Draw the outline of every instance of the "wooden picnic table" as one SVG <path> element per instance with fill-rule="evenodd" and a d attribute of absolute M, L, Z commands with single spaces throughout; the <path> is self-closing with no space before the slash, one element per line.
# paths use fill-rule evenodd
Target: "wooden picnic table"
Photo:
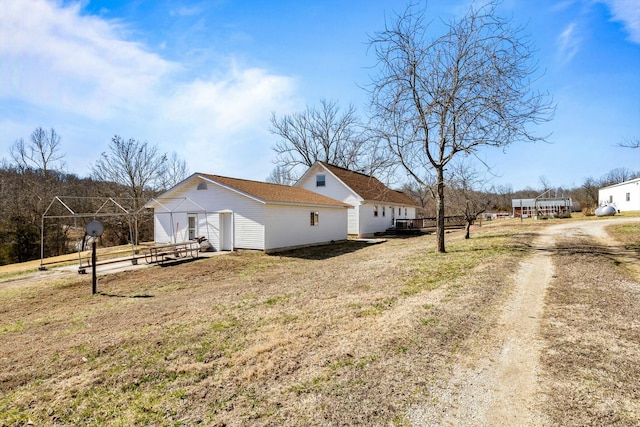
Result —
<path fill-rule="evenodd" d="M 198 258 L 200 246 L 197 241 L 188 241 L 179 243 L 155 246 L 147 248 L 144 255 L 147 264 L 155 263 L 162 264 L 166 262 L 176 261 L 181 258 L 188 258 L 186 257 Z"/>

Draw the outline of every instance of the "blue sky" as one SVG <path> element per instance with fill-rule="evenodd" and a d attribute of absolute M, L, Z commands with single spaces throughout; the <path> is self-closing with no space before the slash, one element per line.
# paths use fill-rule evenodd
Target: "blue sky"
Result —
<path fill-rule="evenodd" d="M 187 1 L 174 0 L 92 1 L 1 0 L 0 5 L 0 158 L 9 159 L 9 146 L 20 137 L 27 139 L 35 127 L 54 128 L 60 135 L 67 171 L 86 177 L 113 135 L 148 141 L 166 152 L 176 151 L 187 162 L 189 170 L 264 181 L 273 168 L 275 137 L 268 132 L 270 113 L 280 116 L 317 104 L 321 98 L 338 101 L 344 108 L 351 102 L 365 118 L 368 99 L 365 90 L 375 58 L 367 49 L 368 36 L 383 28 L 386 18 L 403 9 L 405 2 L 389 0 L 283 0 L 243 1 L 235 0 Z M 486 150 L 479 155 L 493 167 L 494 184 L 510 185 L 515 189 L 540 187 L 540 176 L 554 186 L 580 186 L 588 176 L 597 178 L 618 167 L 640 170 L 640 151 L 616 147 L 626 138 L 640 138 L 640 0 L 504 0 L 499 8 L 500 14 L 526 26 L 537 49 L 541 73 L 535 88 L 550 92 L 558 106 L 554 120 L 540 127 L 538 134 L 552 133 L 549 143 L 511 145 L 507 150 Z M 465 10 L 467 1 L 428 0 L 428 13 L 437 32 L 439 19 L 447 20 Z"/>

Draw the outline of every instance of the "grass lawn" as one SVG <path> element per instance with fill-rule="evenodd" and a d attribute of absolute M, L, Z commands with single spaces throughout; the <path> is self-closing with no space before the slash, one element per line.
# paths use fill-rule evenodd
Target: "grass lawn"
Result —
<path fill-rule="evenodd" d="M 391 239 L 379 245 L 351 242 L 272 255 L 242 253 L 215 257 L 168 267 L 157 267 L 99 277 L 99 295 L 91 295 L 91 276 L 63 276 L 0 288 L 0 425 L 117 425 L 359 425 L 406 424 L 405 413 L 410 405 L 434 402 L 433 385 L 447 379 L 457 354 L 472 350 L 494 326 L 502 303 L 513 286 L 512 274 L 520 260 L 530 252 L 529 242 L 539 229 L 553 222 L 504 220 L 472 230 L 472 239 L 464 240 L 460 231 L 447 234 L 447 254 L 436 254 L 434 236 Z"/>

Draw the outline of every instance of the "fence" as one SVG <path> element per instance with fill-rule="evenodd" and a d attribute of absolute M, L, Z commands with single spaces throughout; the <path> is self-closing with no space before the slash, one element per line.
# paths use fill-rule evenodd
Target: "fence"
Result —
<path fill-rule="evenodd" d="M 436 227 L 436 217 L 426 217 L 428 218 L 404 219 L 397 219 L 395 222 L 395 229 L 409 229 L 432 228 Z M 445 228 L 449 228 L 462 227 L 465 225 L 465 221 L 464 216 L 459 215 L 457 216 L 445 216 L 444 220 L 445 224 Z"/>

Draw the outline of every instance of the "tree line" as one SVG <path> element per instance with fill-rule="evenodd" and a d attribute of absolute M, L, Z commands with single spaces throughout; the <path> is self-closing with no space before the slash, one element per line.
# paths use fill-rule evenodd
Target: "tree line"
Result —
<path fill-rule="evenodd" d="M 83 229 L 87 222 L 93 219 L 90 215 L 80 215 L 95 213 L 106 215 L 98 219 L 105 224 L 106 231 L 101 243 L 107 246 L 153 240 L 153 224 L 151 215 L 142 210 L 144 203 L 152 197 L 176 184 L 187 176 L 187 164 L 174 153 L 161 153 L 155 145 L 133 139 L 124 139 L 117 135 L 112 138 L 106 151 L 92 164 L 90 177 L 83 178 L 65 171 L 65 154 L 62 150 L 61 136 L 52 128 L 48 130 L 38 126 L 27 140 L 20 138 L 10 148 L 11 160 L 3 159 L 0 165 L 0 265 L 38 259 L 41 255 L 41 243 L 45 256 L 56 256 L 79 250 L 73 243 L 84 239 Z"/>
<path fill-rule="evenodd" d="M 489 168 L 480 161 L 479 152 L 487 148 L 504 148 L 517 142 L 547 141 L 548 135 L 534 134 L 535 126 L 552 120 L 556 107 L 549 93 L 537 91 L 534 85 L 539 74 L 533 46 L 525 29 L 497 15 L 498 0 L 478 6 L 471 4 L 464 15 L 443 23 L 445 31 L 436 35 L 426 6 L 411 2 L 402 13 L 390 16 L 383 29 L 370 36 L 369 47 L 376 59 L 366 90 L 370 99 L 368 119 L 361 119 L 352 105 L 342 109 L 337 101 L 320 100 L 319 106 L 309 106 L 302 112 L 271 117 L 270 131 L 280 139 L 274 146 L 275 167 L 267 181 L 290 186 L 313 163 L 320 161 L 372 175 L 393 186 L 400 186 L 422 206 L 425 214 L 436 217 L 437 252 L 446 252 L 444 222 L 446 215 L 463 215 L 469 226 L 479 214 L 488 210 L 510 212 L 512 198 L 529 198 L 551 189 L 547 179 L 540 177 L 541 188 L 514 192 L 510 186 L 492 186 L 485 176 Z M 36 258 L 36 243 L 43 213 L 54 195 L 63 194 L 80 198 L 94 195 L 124 199 L 128 211 L 139 213 L 145 201 L 187 176 L 186 164 L 174 154 L 161 153 L 153 144 L 114 136 L 107 149 L 93 164 L 90 178 L 81 178 L 64 172 L 64 156 L 60 147 L 61 137 L 52 129 L 36 128 L 28 140 L 18 139 L 11 148 L 12 162 L 4 161 L 0 167 L 2 182 L 0 189 L 0 264 Z M 598 201 L 598 188 L 639 176 L 637 171 L 617 169 L 600 178 L 588 178 L 582 186 L 571 189 L 555 188 L 555 192 L 570 197 L 583 208 L 594 208 Z M 126 221 L 113 219 L 111 239 L 114 243 L 149 239 L 152 232 L 150 219 L 137 214 Z M 53 225 L 54 231 L 46 234 L 47 254 L 54 255 L 69 250 L 69 235 L 78 231 L 67 226 Z M 640 149 L 637 137 L 619 143 L 621 149 Z"/>
<path fill-rule="evenodd" d="M 282 139 L 274 148 L 277 154 L 276 167 L 269 178 L 272 182 L 285 183 L 294 181 L 304 169 L 318 160 L 385 178 L 406 176 L 405 190 L 436 216 L 436 251 L 445 252 L 445 216 L 456 212 L 465 217 L 468 227 L 477 215 L 489 209 L 511 211 L 510 197 L 517 195 L 503 188 L 487 188 L 489 182 L 473 164 L 481 164 L 487 170 L 478 153 L 488 147 L 504 148 L 514 143 L 548 141 L 549 135 L 534 134 L 535 126 L 553 120 L 556 106 L 549 93 L 537 91 L 534 85 L 539 75 L 535 54 L 536 50 L 524 28 L 496 14 L 499 1 L 491 1 L 478 6 L 471 4 L 463 16 L 442 23 L 446 29 L 440 35 L 432 31 L 436 19 L 429 17 L 427 7 L 415 2 L 408 5 L 402 13 L 392 15 L 381 30 L 370 36 L 369 47 L 376 59 L 367 89 L 370 100 L 370 118 L 364 123 L 350 105 L 342 114 L 336 102 L 321 101 L 319 107 L 308 107 L 305 112 L 271 118 L 271 132 Z M 620 180 L 605 178 L 597 180 L 590 178 L 580 189 L 559 189 L 585 207 L 597 205 L 597 186 Z M 638 139 L 620 142 L 620 147 L 639 148 Z M 529 191 L 534 198 L 539 192 Z"/>

